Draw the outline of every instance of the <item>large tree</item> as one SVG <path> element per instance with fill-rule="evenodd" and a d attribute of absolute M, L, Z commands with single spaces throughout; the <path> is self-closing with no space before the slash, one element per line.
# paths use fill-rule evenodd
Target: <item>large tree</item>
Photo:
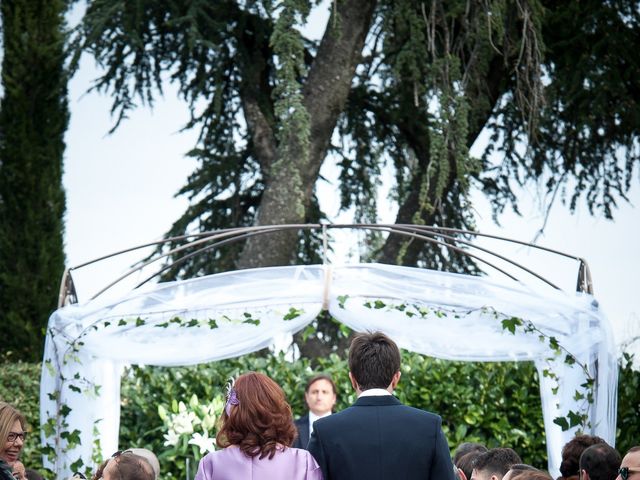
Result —
<path fill-rule="evenodd" d="M 235 226 L 317 222 L 324 217 L 314 193 L 324 161 L 335 161 L 341 172 L 339 189 L 343 208 L 354 207 L 357 221 L 377 220 L 376 190 L 383 162 L 390 162 L 395 170 L 395 200 L 399 206 L 396 222 L 474 229 L 469 190 L 478 187 L 491 200 L 496 216 L 506 207 L 517 209 L 516 186 L 545 182 L 550 197 L 567 202 L 572 209 L 583 198 L 593 213 L 611 217 L 617 202 L 626 197 L 638 159 L 640 65 L 636 51 L 640 45 L 639 2 L 512 0 L 337 0 L 322 3 L 310 0 L 173 0 L 91 0 L 84 20 L 80 43 L 106 68 L 95 88 L 112 94 L 118 124 L 137 103 L 152 103 L 166 81 L 176 82 L 184 99 L 192 106 L 192 119 L 186 128 L 200 128 L 200 139 L 191 153 L 201 162 L 180 193 L 191 198 L 191 206 L 173 226 L 170 235 Z M 219 268 L 288 264 L 300 256 L 314 256 L 317 237 L 292 233 L 259 237 L 191 259 L 172 270 L 172 277 L 212 272 Z M 373 240 L 373 256 L 382 261 L 471 272 L 478 269 L 468 258 L 438 247 L 391 235 Z M 312 8 L 330 8 L 330 16 L 320 42 L 307 39 L 301 32 Z M 468 151 L 483 130 L 491 136 L 482 158 L 472 158 Z"/>
<path fill-rule="evenodd" d="M 63 217 L 65 209 L 65 197 L 62 185 L 64 135 L 68 121 L 67 94 L 67 74 L 64 67 L 65 23 L 64 17 L 67 7 L 66 0 L 3 0 L 0 4 L 3 40 L 2 82 L 3 92 L 0 107 L 0 351 L 14 351 L 18 359 L 41 360 L 45 328 L 50 314 L 56 307 L 59 284 L 64 268 L 63 233 Z"/>

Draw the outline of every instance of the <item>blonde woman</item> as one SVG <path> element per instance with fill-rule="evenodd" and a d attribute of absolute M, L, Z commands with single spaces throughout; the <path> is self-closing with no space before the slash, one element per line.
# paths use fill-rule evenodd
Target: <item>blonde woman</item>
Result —
<path fill-rule="evenodd" d="M 20 454 L 24 445 L 26 434 L 25 428 L 26 424 L 24 417 L 19 411 L 9 404 L 5 402 L 0 402 L 0 480 L 14 480 L 12 474 L 14 466 L 19 459 Z"/>

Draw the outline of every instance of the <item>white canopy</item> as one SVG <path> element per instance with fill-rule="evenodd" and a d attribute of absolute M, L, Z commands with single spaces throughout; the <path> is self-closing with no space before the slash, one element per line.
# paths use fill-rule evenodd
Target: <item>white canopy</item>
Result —
<path fill-rule="evenodd" d="M 472 276 L 414 268 L 375 264 L 359 264 L 341 267 L 315 266 L 277 267 L 229 272 L 183 281 L 161 283 L 140 288 L 115 301 L 96 300 L 64 307 L 53 313 L 48 326 L 41 385 L 41 418 L 44 442 L 55 449 L 57 456 L 52 466 L 60 479 L 68 476 L 78 458 L 89 466 L 99 450 L 107 454 L 117 450 L 120 409 L 120 375 L 124 364 L 187 365 L 244 355 L 269 345 L 283 335 L 294 333 L 308 325 L 325 306 L 333 317 L 356 331 L 377 330 L 385 332 L 403 348 L 442 359 L 474 361 L 535 361 L 539 374 L 550 471 L 557 476 L 562 446 L 575 434 L 576 427 L 563 432 L 553 418 L 575 414 L 587 414 L 591 434 L 599 435 L 613 446 L 615 439 L 617 392 L 617 364 L 610 325 L 591 295 L 576 293 L 569 294 L 554 289 L 536 290 L 516 282 L 500 282 Z M 578 399 L 575 394 L 594 378 L 593 403 Z M 501 323 L 514 317 L 525 321 L 511 332 Z M 567 354 L 578 363 L 565 362 Z M 554 350 L 549 348 L 556 340 L 559 346 Z"/>

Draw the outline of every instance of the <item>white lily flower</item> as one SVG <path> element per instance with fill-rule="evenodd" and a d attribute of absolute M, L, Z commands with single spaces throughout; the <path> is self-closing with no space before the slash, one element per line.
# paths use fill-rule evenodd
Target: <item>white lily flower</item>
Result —
<path fill-rule="evenodd" d="M 169 429 L 167 434 L 164 434 L 165 442 L 164 441 L 164 446 L 176 446 L 180 438 L 180 436 L 175 430 L 171 429 Z"/>
<path fill-rule="evenodd" d="M 206 453 L 215 451 L 214 439 L 209 437 L 207 433 L 202 434 L 195 432 L 189 442 L 187 443 L 198 446 L 200 450 L 200 454 L 204 454 Z"/>

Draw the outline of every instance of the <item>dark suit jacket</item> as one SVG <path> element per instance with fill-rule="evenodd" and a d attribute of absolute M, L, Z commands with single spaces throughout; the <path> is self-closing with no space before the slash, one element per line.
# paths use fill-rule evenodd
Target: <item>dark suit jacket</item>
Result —
<path fill-rule="evenodd" d="M 296 448 L 307 449 L 309 440 L 309 418 L 308 414 L 294 421 L 296 428 L 298 432 L 298 435 L 294 441 L 292 447 Z"/>
<path fill-rule="evenodd" d="M 359 398 L 352 407 L 315 422 L 308 449 L 320 465 L 325 480 L 454 480 L 453 468 L 447 443 L 441 428 L 441 418 L 436 415 L 404 405 L 393 396 L 372 396 Z"/>

